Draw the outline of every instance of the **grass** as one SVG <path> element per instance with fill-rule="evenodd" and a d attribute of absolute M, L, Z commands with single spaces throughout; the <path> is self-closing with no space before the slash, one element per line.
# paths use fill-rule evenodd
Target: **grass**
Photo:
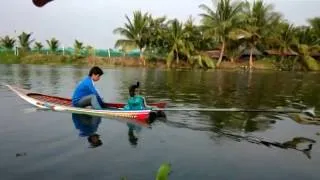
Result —
<path fill-rule="evenodd" d="M 0 63 L 5 64 L 16 64 L 20 63 L 20 58 L 19 56 L 15 56 L 13 52 L 1 52 L 0 55 Z"/>
<path fill-rule="evenodd" d="M 98 56 L 90 57 L 85 57 L 70 55 L 51 54 L 29 53 L 20 53 L 19 56 L 15 56 L 13 52 L 0 52 L 0 64 L 22 64 L 55 65 L 72 65 L 88 67 L 88 66 L 97 65 L 103 67 L 142 67 L 143 65 L 139 58 L 133 57 L 96 57 Z M 254 60 L 254 69 L 269 70 L 279 70 L 281 65 L 278 60 L 270 57 L 265 57 L 259 60 Z M 233 63 L 229 61 L 223 61 L 219 68 L 222 69 L 248 69 L 248 60 L 242 60 Z M 147 61 L 146 68 L 167 68 L 165 60 L 159 60 L 154 59 Z M 310 58 L 306 58 L 304 62 L 308 69 L 313 71 L 320 70 L 319 63 L 315 60 Z M 190 65 L 186 62 L 182 62 L 178 65 L 172 64 L 171 68 L 178 69 L 198 69 L 202 67 Z"/>

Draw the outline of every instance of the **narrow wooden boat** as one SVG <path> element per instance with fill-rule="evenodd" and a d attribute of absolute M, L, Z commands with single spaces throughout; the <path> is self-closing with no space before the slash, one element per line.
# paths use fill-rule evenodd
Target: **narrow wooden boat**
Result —
<path fill-rule="evenodd" d="M 55 111 L 66 112 L 91 115 L 106 117 L 115 118 L 123 118 L 135 121 L 139 123 L 148 123 L 154 119 L 158 115 L 164 113 L 160 112 L 151 110 L 125 110 L 121 109 L 126 105 L 123 103 L 106 103 L 107 109 L 99 110 L 88 108 L 83 108 L 73 107 L 70 98 L 66 98 L 57 96 L 54 96 L 33 92 L 25 89 L 10 85 L 6 85 L 9 89 L 16 93 L 19 97 L 23 99 L 29 103 L 41 109 L 51 110 Z M 161 102 L 157 103 L 151 103 L 147 105 L 152 106 L 159 108 L 162 108 L 166 106 L 166 102 Z"/>

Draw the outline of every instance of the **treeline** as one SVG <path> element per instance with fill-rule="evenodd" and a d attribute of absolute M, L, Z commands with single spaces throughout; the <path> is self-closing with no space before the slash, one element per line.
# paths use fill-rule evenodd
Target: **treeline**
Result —
<path fill-rule="evenodd" d="M 16 46 L 18 52 L 25 53 L 32 51 L 39 52 L 43 52 L 44 48 L 44 46 L 41 42 L 35 41 L 36 40 L 32 38 L 32 33 L 29 33 L 23 32 L 18 36 L 17 40 L 13 37 L 8 36 L 8 35 L 2 38 L 0 38 L 0 48 L 1 48 L 5 51 L 13 51 Z M 74 50 L 74 54 L 80 56 L 82 51 L 87 51 L 87 54 L 93 54 L 93 47 L 89 45 L 85 46 L 84 43 L 78 40 L 75 40 L 73 46 Z M 59 51 L 60 45 L 60 41 L 55 38 L 50 38 L 52 39 L 46 40 L 46 42 L 48 49 L 47 53 L 54 53 L 58 51 Z"/>
<path fill-rule="evenodd" d="M 126 21 L 123 27 L 116 28 L 113 32 L 122 36 L 122 38 L 116 41 L 115 47 L 121 49 L 124 53 L 135 49 L 139 49 L 141 63 L 145 65 L 149 61 L 157 60 L 164 61 L 169 68 L 174 64 L 178 67 L 181 63 L 208 68 L 219 68 L 222 62 L 237 62 L 249 59 L 247 67 L 251 68 L 254 67 L 254 60 L 268 61 L 276 64 L 279 69 L 286 70 L 298 70 L 302 69 L 311 70 L 320 70 L 318 61 L 320 56 L 320 17 L 315 17 L 307 20 L 308 25 L 304 26 L 296 26 L 288 22 L 280 12 L 275 11 L 273 4 L 266 3 L 262 0 L 257 0 L 252 2 L 246 1 L 224 0 L 213 0 L 211 5 L 202 4 L 198 6 L 202 11 L 200 24 L 196 24 L 191 16 L 186 22 L 182 22 L 176 19 L 171 19 L 165 16 L 160 17 L 156 17 L 148 13 L 144 13 L 140 11 L 135 11 L 132 18 L 125 14 Z M 0 37 L 0 50 L 11 51 L 16 47 L 21 53 L 30 51 L 43 52 L 44 46 L 41 42 L 37 42 L 31 37 L 32 33 L 22 32 L 17 39 L 9 36 Z M 83 42 L 75 40 L 73 55 L 80 56 L 84 50 L 87 56 L 94 55 L 96 50 L 91 46 L 85 46 Z M 48 47 L 47 53 L 54 53 L 62 50 L 59 49 L 60 43 L 56 38 L 52 38 L 45 41 Z"/>
<path fill-rule="evenodd" d="M 294 69 L 296 65 L 301 65 L 310 70 L 318 70 L 318 63 L 314 58 L 319 57 L 320 29 L 320 17 L 308 19 L 308 26 L 296 26 L 288 22 L 281 13 L 274 10 L 274 5 L 266 3 L 261 0 L 257 0 L 252 2 L 246 1 L 218 0 L 212 2 L 212 5 L 201 4 L 199 7 L 202 11 L 200 24 L 196 24 L 191 16 L 186 22 L 164 17 L 155 17 L 149 13 L 144 13 L 140 11 L 135 11 L 131 19 L 126 15 L 126 22 L 123 27 L 115 28 L 114 33 L 122 36 L 124 38 L 118 40 L 115 45 L 125 50 L 135 48 L 139 48 L 141 52 L 141 61 L 145 63 L 146 60 L 162 57 L 166 60 L 167 66 L 171 66 L 174 61 L 177 65 L 182 61 L 191 64 L 196 64 L 209 67 L 219 67 L 223 60 L 234 62 L 245 55 L 249 58 L 248 67 L 253 68 L 253 59 L 270 58 L 288 70 Z M 213 50 L 219 56 L 211 56 L 209 52 Z"/>

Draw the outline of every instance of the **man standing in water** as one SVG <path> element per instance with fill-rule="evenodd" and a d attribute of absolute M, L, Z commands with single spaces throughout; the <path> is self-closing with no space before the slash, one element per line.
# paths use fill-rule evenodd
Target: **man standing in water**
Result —
<path fill-rule="evenodd" d="M 105 107 L 104 103 L 101 97 L 96 89 L 94 85 L 94 82 L 99 81 L 101 76 L 103 75 L 103 70 L 96 66 L 93 66 L 89 72 L 88 76 L 85 77 L 77 86 L 73 94 L 72 99 L 72 105 L 75 107 L 83 107 L 92 106 L 92 108 L 97 109 L 101 109 Z"/>

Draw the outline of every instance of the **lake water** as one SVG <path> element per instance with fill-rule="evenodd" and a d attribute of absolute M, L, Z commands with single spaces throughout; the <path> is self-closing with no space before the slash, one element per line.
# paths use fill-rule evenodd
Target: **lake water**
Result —
<path fill-rule="evenodd" d="M 132 144 L 129 137 L 129 129 L 126 123 L 112 119 L 103 118 L 98 126 L 96 133 L 100 135 L 103 145 L 96 148 L 90 148 L 86 137 L 81 135 L 74 122 L 71 114 L 47 111 L 37 111 L 31 106 L 1 84 L 0 89 L 0 175 L 2 180 L 25 179 L 40 179 L 44 180 L 71 179 L 83 180 L 92 179 L 120 179 L 125 176 L 129 180 L 155 179 L 156 172 L 162 163 L 169 162 L 172 166 L 170 180 L 220 179 L 320 179 L 320 156 L 319 137 L 320 129 L 317 125 L 298 123 L 296 116 L 291 114 L 198 112 L 194 111 L 184 112 L 167 112 L 167 122 L 157 121 L 152 124 L 152 128 L 143 128 L 134 132 L 138 138 L 136 146 Z M 303 73 L 262 71 L 256 72 L 234 71 L 172 71 L 130 68 L 117 68 L 115 69 L 104 69 L 105 75 L 96 85 L 106 101 L 125 102 L 128 95 L 127 89 L 129 85 L 139 80 L 142 85 L 142 91 L 148 102 L 167 101 L 168 107 L 191 108 L 233 107 L 250 108 L 273 108 L 290 105 L 297 103 L 320 109 L 320 73 Z M 88 74 L 87 68 L 22 65 L 0 65 L 0 82 L 19 86 L 42 93 L 69 97 L 78 81 Z M 296 149 L 304 149 L 313 143 L 312 150 L 304 152 L 289 148 L 256 144 L 241 136 L 261 137 L 269 142 L 278 142 L 292 147 L 294 143 L 307 138 L 313 140 L 297 144 Z M 230 132 L 240 137 L 232 136 L 220 132 Z"/>

